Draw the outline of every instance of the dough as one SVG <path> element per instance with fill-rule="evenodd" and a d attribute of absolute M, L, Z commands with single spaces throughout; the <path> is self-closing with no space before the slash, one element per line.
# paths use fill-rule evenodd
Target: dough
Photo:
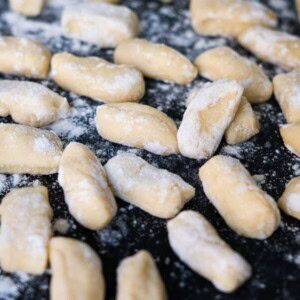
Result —
<path fill-rule="evenodd" d="M 45 4 L 45 0 L 9 0 L 10 9 L 18 13 L 19 13 L 23 14 L 27 16 L 38 16 L 41 12 Z"/>
<path fill-rule="evenodd" d="M 157 44 L 141 39 L 130 39 L 132 40 L 125 41 L 119 44 L 114 53 L 114 59 L 117 64 L 127 64 L 135 67 L 142 72 L 144 76 L 159 80 L 175 82 L 175 83 L 183 85 L 190 83 L 194 80 L 197 75 L 197 69 L 188 59 L 176 50 L 163 44 Z"/>
<path fill-rule="evenodd" d="M 64 151 L 59 166 L 59 174 L 58 179 L 59 183 L 64 190 L 65 200 L 68 205 L 71 214 L 79 223 L 88 228 L 94 230 L 101 229 L 107 225 L 115 215 L 117 210 L 116 202 L 110 188 L 107 183 L 107 178 L 105 170 L 94 154 L 87 147 L 82 144 L 73 142 L 68 145 Z"/>
<path fill-rule="evenodd" d="M 178 255 L 180 259 L 196 272 L 212 282 L 216 288 L 223 292 L 229 293 L 234 291 L 248 279 L 251 275 L 251 267 L 243 258 L 243 257 L 233 250 L 226 242 L 222 240 L 211 224 L 199 213 L 192 211 L 184 211 L 167 223 L 168 235 L 170 244 L 174 252 Z"/>
<path fill-rule="evenodd" d="M 66 98 L 62 97 L 61 96 L 42 85 L 34 82 L 24 81 L 0 80 L 0 116 L 4 117 L 11 115 L 13 120 L 18 123 L 36 127 L 46 126 L 47 125 L 54 122 L 60 118 L 66 116 L 69 111 L 69 105 Z"/>
<path fill-rule="evenodd" d="M 46 187 L 40 186 L 36 187 L 31 187 L 14 189 L 3 198 L 0 208 L 1 221 L 0 240 L 0 262 L 2 270 L 9 272 L 25 272 L 33 274 L 41 274 L 46 270 L 48 259 L 48 246 L 51 233 L 51 226 L 52 210 L 48 201 L 48 191 Z"/>
<path fill-rule="evenodd" d="M 127 202 L 137 206 L 143 210 L 159 218 L 169 218 L 173 217 L 181 210 L 185 203 L 194 197 L 196 190 L 177 175 L 165 170 L 154 167 L 141 158 L 131 153 L 121 153 L 109 160 L 105 167 L 111 185 L 116 196 Z"/>
<path fill-rule="evenodd" d="M 280 133 L 284 143 L 288 150 L 295 154 L 295 155 L 300 156 L 300 138 L 299 140 L 300 132 L 300 123 L 295 123 L 297 124 L 291 124 L 285 125 L 280 128 Z"/>
<path fill-rule="evenodd" d="M 96 57 L 80 57 L 67 53 L 59 53 L 54 55 L 51 63 L 52 69 L 52 75 L 55 82 L 63 88 L 71 91 L 80 95 L 89 97 L 102 102 L 123 102 L 138 101 L 144 96 L 145 90 L 145 85 L 143 77 L 141 73 L 133 67 L 124 65 L 119 66 L 108 62 L 103 59 Z"/>

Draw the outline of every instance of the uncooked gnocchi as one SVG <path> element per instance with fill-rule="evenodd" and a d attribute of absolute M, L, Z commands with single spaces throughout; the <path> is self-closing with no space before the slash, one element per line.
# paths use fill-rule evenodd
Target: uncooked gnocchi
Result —
<path fill-rule="evenodd" d="M 39 186 L 34 187 L 14 189 L 3 198 L 0 208 L 1 221 L 0 238 L 0 260 L 1 268 L 7 272 L 25 272 L 35 274 L 41 274 L 46 270 L 48 259 L 48 246 L 51 233 L 51 226 L 52 210 L 48 201 L 48 192 L 46 187 Z"/>
<path fill-rule="evenodd" d="M 137 254 L 123 259 L 119 266 L 117 271 L 118 275 L 117 282 L 118 282 L 117 289 L 117 295 L 116 300 L 167 300 L 167 295 L 165 287 L 158 270 L 156 265 L 150 253 L 144 250 L 140 250 Z"/>
<path fill-rule="evenodd" d="M 123 102 L 138 101 L 144 96 L 145 90 L 145 85 L 143 77 L 141 73 L 133 67 L 125 65 L 115 65 L 103 59 L 96 57 L 80 57 L 67 53 L 59 53 L 53 56 L 51 64 L 52 68 L 52 75 L 57 84 L 63 88 L 84 96 L 90 97 L 95 100 L 106 102 Z"/>
<path fill-rule="evenodd" d="M 65 200 L 69 208 L 71 215 L 81 224 L 89 229 L 96 230 L 103 228 L 109 223 L 116 213 L 117 209 L 116 202 L 110 188 L 107 183 L 107 179 L 105 170 L 94 154 L 85 146 L 79 143 L 70 143 L 64 151 L 60 160 L 58 181 L 64 190 Z"/>
<path fill-rule="evenodd" d="M 188 265 L 193 270 L 212 282 L 216 288 L 226 293 L 233 292 L 251 276 L 251 267 L 243 258 L 243 257 L 233 250 L 226 242 L 222 240 L 211 224 L 199 213 L 192 211 L 184 211 L 172 220 L 168 221 L 167 225 L 169 241 L 172 248 L 182 261 Z"/>
<path fill-rule="evenodd" d="M 42 85 L 34 82 L 24 81 L 0 80 L 0 116 L 5 117 L 10 115 L 15 122 L 26 125 L 37 127 L 45 126 L 55 121 L 61 117 L 66 116 L 69 111 L 69 106 L 66 98 L 62 97 L 61 96 Z"/>
<path fill-rule="evenodd" d="M 177 175 L 165 170 L 154 167 L 141 158 L 131 153 L 121 153 L 109 160 L 105 166 L 106 171 L 111 185 L 116 196 L 128 202 L 157 217 L 164 218 L 170 218 L 175 216 L 190 199 L 194 197 L 196 190 Z"/>
<path fill-rule="evenodd" d="M 177 133 L 177 128 L 175 122 L 164 113 L 152 107 L 146 105 L 134 103 L 119 103 L 117 104 L 108 104 L 100 106 L 97 109 L 96 124 L 99 135 L 112 142 L 138 148 L 145 149 L 153 153 L 160 155 L 178 154 Z"/>
<path fill-rule="evenodd" d="M 190 5 L 190 9 L 192 20 L 192 24 L 194 28 L 198 33 L 202 34 L 215 36 L 216 35 L 222 35 L 235 37 L 246 29 L 259 24 L 268 27 L 276 27 L 277 23 L 277 15 L 271 10 L 260 3 L 252 1 L 236 0 L 191 0 Z"/>
<path fill-rule="evenodd" d="M 36 16 L 40 14 L 45 4 L 45 0 L 9 0 L 10 9 L 18 13 L 25 14 L 23 15 L 30 16 Z"/>
<path fill-rule="evenodd" d="M 189 96 L 190 100 L 187 100 L 190 102 L 184 114 L 183 119 L 177 134 L 179 148 L 182 155 L 190 158 L 201 159 L 210 157 L 216 150 L 220 143 L 225 131 L 232 121 L 239 107 L 244 88 L 237 82 L 235 81 L 224 80 L 208 84 L 201 88 L 196 90 Z"/>
<path fill-rule="evenodd" d="M 287 149 L 293 153 L 298 156 L 300 156 L 300 138 L 299 140 L 300 132 L 300 123 L 294 123 L 296 124 L 291 124 L 285 125 L 280 128 L 280 133 L 284 143 Z"/>
<path fill-rule="evenodd" d="M 197 75 L 197 69 L 188 59 L 176 50 L 163 44 L 157 44 L 141 39 L 130 39 L 132 40 L 125 41 L 119 44 L 114 53 L 114 59 L 117 64 L 127 64 L 135 67 L 142 72 L 144 76 L 155 79 L 174 82 L 183 85 L 187 84 L 193 81 Z"/>
<path fill-rule="evenodd" d="M 280 214 L 275 201 L 271 197 L 258 187 L 255 181 L 241 163 L 236 159 L 225 156 L 219 155 L 213 157 L 202 166 L 199 171 L 199 175 L 202 182 L 204 191 L 206 195 L 224 219 L 228 226 L 238 233 L 249 238 L 264 239 L 269 237 L 277 228 L 280 222 Z"/>
<path fill-rule="evenodd" d="M 62 143 L 56 134 L 50 131 L 44 130 L 22 125 L 8 124 L 0 123 L 0 173 L 18 173 L 41 174 L 48 174 L 57 173 L 59 162 L 61 156 L 63 145 Z"/>
<path fill-rule="evenodd" d="M 197 57 L 195 63 L 201 76 L 205 77 L 211 80 L 220 80 L 224 79 L 237 80 L 244 88 L 244 95 L 250 103 L 257 103 L 265 101 L 271 97 L 273 88 L 271 82 L 265 74 L 262 68 L 252 61 L 246 58 L 241 56 L 231 48 L 223 46 L 225 47 L 218 47 L 207 51 Z"/>
<path fill-rule="evenodd" d="M 104 300 L 105 294 L 105 284 L 102 269 L 102 264 L 100 259 L 93 249 L 88 245 L 86 243 L 69 238 L 59 237 L 51 238 L 50 247 L 50 261 L 52 273 L 52 276 L 50 284 L 50 296 L 51 300 L 84 300 Z"/>
<path fill-rule="evenodd" d="M 84 41 L 92 43 L 104 48 L 111 47 L 115 47 L 122 41 L 133 38 L 139 34 L 139 23 L 137 15 L 130 9 L 124 6 L 118 6 L 106 3 L 90 3 L 84 2 L 66 6 L 62 15 L 62 25 L 65 35 L 73 38 L 77 38 Z"/>

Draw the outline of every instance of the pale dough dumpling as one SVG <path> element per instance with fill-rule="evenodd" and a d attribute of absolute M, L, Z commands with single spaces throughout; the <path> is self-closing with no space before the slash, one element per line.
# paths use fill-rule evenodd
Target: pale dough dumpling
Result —
<path fill-rule="evenodd" d="M 97 158 L 85 145 L 78 143 L 70 143 L 64 151 L 60 160 L 58 181 L 64 190 L 65 200 L 69 208 L 71 215 L 81 224 L 89 229 L 96 230 L 103 228 L 109 223 L 116 213 L 117 209 L 116 202 L 110 188 L 107 183 L 107 178 L 105 170 Z"/>
<path fill-rule="evenodd" d="M 51 52 L 45 47 L 36 41 L 23 37 L 2 36 L 4 37 L 0 37 L 0 72 L 4 73 L 20 75 L 40 79 L 48 78 L 48 74 L 51 56 Z"/>
<path fill-rule="evenodd" d="M 73 38 L 77 38 L 81 40 L 95 44 L 101 47 L 115 47 L 122 41 L 133 38 L 139 34 L 139 23 L 137 15 L 130 9 L 124 6 L 118 6 L 106 3 L 92 3 L 84 2 L 66 6 L 62 15 L 62 25 L 65 35 Z"/>
<path fill-rule="evenodd" d="M 83 242 L 74 239 L 61 237 L 56 237 L 51 239 L 50 246 L 50 260 L 52 275 L 50 286 L 50 300 L 84 300 L 104 300 L 105 296 L 105 284 L 102 269 L 102 264 L 100 259 L 94 250 L 90 246 Z"/>
<path fill-rule="evenodd" d="M 18 13 L 25 14 L 23 15 L 30 16 L 36 16 L 40 14 L 45 4 L 46 0 L 9 0 L 10 9 Z"/>
<path fill-rule="evenodd" d="M 127 64 L 135 67 L 142 72 L 144 76 L 159 80 L 175 82 L 175 83 L 183 85 L 187 84 L 193 81 L 197 75 L 197 69 L 188 59 L 176 50 L 163 44 L 157 44 L 141 39 L 130 39 L 132 40 L 125 41 L 119 44 L 114 53 L 114 59 L 117 64 Z"/>
<path fill-rule="evenodd" d="M 259 58 L 268 62 L 279 66 L 283 68 L 288 70 L 292 70 L 300 67 L 300 38 L 296 36 L 283 32 L 278 31 L 258 26 L 250 28 L 242 33 L 238 36 L 238 40 L 240 44 L 250 51 Z"/>
<path fill-rule="evenodd" d="M 116 300 L 167 300 L 167 295 L 165 287 L 160 275 L 157 267 L 154 260 L 149 252 L 144 250 L 142 250 L 135 254 L 122 260 L 117 270 L 118 277 L 117 280 L 117 295 Z"/>
<path fill-rule="evenodd" d="M 44 130 L 22 125 L 8 124 L 0 123 L 0 173 L 18 173 L 41 174 L 50 174 L 57 173 L 59 162 L 61 156 L 63 145 L 61 141 L 56 134 L 50 131 Z"/>
<path fill-rule="evenodd" d="M 190 185 L 184 181 L 181 177 L 166 170 L 157 168 L 151 165 L 141 158 L 131 153 L 121 153 L 109 160 L 105 166 L 106 171 L 111 185 L 116 196 L 123 200 L 128 202 L 157 217 L 164 218 L 169 218 L 173 217 L 181 210 L 185 203 L 194 197 L 195 193 L 195 189 Z"/>
<path fill-rule="evenodd" d="M 300 138 L 299 140 L 300 132 L 300 123 L 294 123 L 296 124 L 291 124 L 285 125 L 280 128 L 280 133 L 284 143 L 288 150 L 295 154 L 295 155 L 300 156 Z"/>
<path fill-rule="evenodd" d="M 37 127 L 45 126 L 53 122 L 62 117 L 66 116 L 69 111 L 69 105 L 66 98 L 62 97 L 61 96 L 42 85 L 34 82 L 24 81 L 0 80 L 0 116 L 5 117 L 10 115 L 15 122 L 26 125 Z"/>
<path fill-rule="evenodd" d="M 280 74 L 274 77 L 273 79 L 274 93 L 277 100 L 281 108 L 288 123 L 295 123 L 300 122 L 300 68 L 289 73 L 284 74 Z"/>
<path fill-rule="evenodd" d="M 204 191 L 206 195 L 224 219 L 228 226 L 238 233 L 249 238 L 264 239 L 269 237 L 278 228 L 280 221 L 280 214 L 275 201 L 271 197 L 258 187 L 254 179 L 238 160 L 227 156 L 217 155 L 212 158 L 201 167 L 199 171 L 199 175 L 202 182 Z"/>
<path fill-rule="evenodd" d="M 237 82 L 235 81 L 224 80 L 208 84 L 201 88 L 194 91 L 189 97 L 189 104 L 185 112 L 177 135 L 179 148 L 182 155 L 190 158 L 201 159 L 208 158 L 215 152 L 221 141 L 225 131 L 232 121 L 239 107 L 244 88 Z"/>
<path fill-rule="evenodd" d="M 134 102 L 138 101 L 144 96 L 145 90 L 145 84 L 142 74 L 137 70 L 131 66 L 123 65 L 115 65 L 103 59 L 96 57 L 80 57 L 67 53 L 58 53 L 53 56 L 51 64 L 52 70 L 52 75 L 55 82 L 63 88 L 71 91 L 80 95 L 89 97 L 95 100 L 106 102 Z"/>
<path fill-rule="evenodd" d="M 159 155 L 166 155 L 178 153 L 177 134 L 177 128 L 175 122 L 165 114 L 157 109 L 146 105 L 134 103 L 120 103 L 116 104 L 108 104 L 97 107 L 96 124 L 99 135 L 112 142 L 129 146 L 143 149 Z"/>
<path fill-rule="evenodd" d="M 1 221 L 0 238 L 0 260 L 1 268 L 7 272 L 25 272 L 35 274 L 41 274 L 46 270 L 48 259 L 48 246 L 51 233 L 51 226 L 52 210 L 48 201 L 48 191 L 45 186 L 14 189 L 3 198 L 0 208 Z"/>
<path fill-rule="evenodd" d="M 273 88 L 272 84 L 264 72 L 262 68 L 252 61 L 246 58 L 241 56 L 236 52 L 230 48 L 225 46 L 221 46 L 207 51 L 197 57 L 194 64 L 197 66 L 200 75 L 213 81 L 226 79 L 233 80 L 237 80 L 244 88 L 244 95 L 250 103 L 257 103 L 265 101 L 271 97 Z"/>
<path fill-rule="evenodd" d="M 239 34 L 248 28 L 260 24 L 267 27 L 276 27 L 277 23 L 277 15 L 271 10 L 260 3 L 252 1 L 236 0 L 191 0 L 190 5 L 190 9 L 192 20 L 192 24 L 194 28 L 198 33 L 206 35 L 220 35 L 236 37 Z"/>
<path fill-rule="evenodd" d="M 196 272 L 212 282 L 216 288 L 223 292 L 229 293 L 234 291 L 248 279 L 251 275 L 251 266 L 221 238 L 211 224 L 199 213 L 192 211 L 184 211 L 167 223 L 168 235 L 170 244 L 174 252 L 178 255 L 180 259 Z"/>

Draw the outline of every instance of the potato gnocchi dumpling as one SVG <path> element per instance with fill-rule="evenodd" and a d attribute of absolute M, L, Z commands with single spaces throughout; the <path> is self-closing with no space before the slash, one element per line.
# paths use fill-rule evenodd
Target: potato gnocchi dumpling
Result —
<path fill-rule="evenodd" d="M 299 140 L 300 132 L 300 123 L 293 123 L 295 124 L 290 124 L 282 126 L 280 129 L 280 133 L 284 143 L 287 149 L 293 153 L 298 156 L 300 156 L 300 138 Z"/>
<path fill-rule="evenodd" d="M 46 0 L 9 0 L 9 5 L 11 10 L 15 11 L 15 12 L 23 14 L 27 16 L 36 16 L 40 14 L 45 4 Z"/>

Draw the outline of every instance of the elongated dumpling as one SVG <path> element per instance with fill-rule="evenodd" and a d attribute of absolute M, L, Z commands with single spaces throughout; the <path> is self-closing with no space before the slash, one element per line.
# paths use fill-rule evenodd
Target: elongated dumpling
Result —
<path fill-rule="evenodd" d="M 260 3 L 252 1 L 236 0 L 191 0 L 190 7 L 193 27 L 198 33 L 208 35 L 222 35 L 235 37 L 246 29 L 259 24 L 268 27 L 276 27 L 277 23 L 277 15 L 271 10 Z"/>
<path fill-rule="evenodd" d="M 108 102 L 123 102 L 138 101 L 144 96 L 145 90 L 145 85 L 143 77 L 141 73 L 133 67 L 124 65 L 115 65 L 103 59 L 96 57 L 80 57 L 67 53 L 59 53 L 53 56 L 51 64 L 52 68 L 52 75 L 57 84 L 66 89 L 81 95 L 89 97 L 99 101 Z"/>
<path fill-rule="evenodd" d="M 101 136 L 109 141 L 133 147 L 144 149 L 159 155 L 166 155 L 178 153 L 177 134 L 177 128 L 175 122 L 164 113 L 150 106 L 134 103 L 119 103 L 117 104 L 108 104 L 100 106 L 97 109 L 96 123 L 98 132 Z"/>
<path fill-rule="evenodd" d="M 285 125 L 280 128 L 280 133 L 284 143 L 288 150 L 295 154 L 295 155 L 300 156 L 300 138 L 299 140 L 300 132 L 300 123 L 294 123 L 296 124 L 291 124 Z"/>
<path fill-rule="evenodd" d="M 221 238 L 211 224 L 199 213 L 192 211 L 184 211 L 172 220 L 168 221 L 167 225 L 169 241 L 172 248 L 182 261 L 186 263 L 193 270 L 212 282 L 216 288 L 226 293 L 233 292 L 251 276 L 251 266 Z"/>
<path fill-rule="evenodd" d="M 40 186 L 36 187 L 14 189 L 3 198 L 0 208 L 1 221 L 0 238 L 0 260 L 1 268 L 7 272 L 25 272 L 35 274 L 40 274 L 44 272 L 47 266 L 48 258 L 48 246 L 51 233 L 51 226 L 52 210 L 48 201 L 48 192 L 46 187 Z"/>
<path fill-rule="evenodd" d="M 197 75 L 197 69 L 188 59 L 176 50 L 163 44 L 157 44 L 141 39 L 130 39 L 132 40 L 125 41 L 119 44 L 114 53 L 114 59 L 117 64 L 127 64 L 135 67 L 142 72 L 144 76 L 155 79 L 174 82 L 182 85 L 187 84 L 193 81 Z"/>
<path fill-rule="evenodd" d="M 204 87 L 195 90 L 190 96 L 189 104 L 184 114 L 183 119 L 177 134 L 179 148 L 182 155 L 190 158 L 201 159 L 208 158 L 215 152 L 221 141 L 225 131 L 232 121 L 240 104 L 243 92 L 243 88 L 238 82 L 234 81 L 224 80 L 205 85 Z"/>
<path fill-rule="evenodd" d="M 28 38 L 22 37 L 2 36 L 4 37 L 0 37 L 0 72 L 19 75 L 23 75 L 29 77 L 41 79 L 47 78 L 48 74 L 51 56 L 51 52 L 46 48 L 38 42 Z"/>
<path fill-rule="evenodd" d="M 40 14 L 45 4 L 46 0 L 9 0 L 9 4 L 11 9 L 16 12 L 19 13 L 23 14 L 27 16 L 36 16 Z"/>
<path fill-rule="evenodd" d="M 206 195 L 224 219 L 228 226 L 240 234 L 250 238 L 263 239 L 267 238 L 278 228 L 280 221 L 280 214 L 275 201 L 271 197 L 258 187 L 255 181 L 241 163 L 236 159 L 225 156 L 219 155 L 213 157 L 200 168 L 199 175 L 202 182 L 204 191 Z"/>
<path fill-rule="evenodd" d="M 167 300 L 167 296 L 165 287 L 158 270 L 154 260 L 149 252 L 142 250 L 136 254 L 127 258 L 123 259 L 118 268 L 118 276 L 117 295 L 116 300 Z"/>
<path fill-rule="evenodd" d="M 105 284 L 102 269 L 102 264 L 100 259 L 93 249 L 85 243 L 74 239 L 61 237 L 56 237 L 51 239 L 50 246 L 50 265 L 51 263 L 52 276 L 50 284 L 50 300 L 81 300 L 85 299 L 96 300 L 104 300 L 105 296 Z"/>
<path fill-rule="evenodd" d="M 166 170 L 159 169 L 151 165 L 141 158 L 131 153 L 121 153 L 109 160 L 105 167 L 111 185 L 116 196 L 128 202 L 137 206 L 143 210 L 155 216 L 162 218 L 170 218 L 175 216 L 190 199 L 194 197 L 195 193 L 195 189 L 190 185 L 184 181 L 181 177 Z"/>
<path fill-rule="evenodd" d="M 56 134 L 50 131 L 38 129 L 22 125 L 8 124 L 0 123 L 0 173 L 19 173 L 42 174 L 49 174 L 56 173 L 58 170 L 59 161 L 61 156 L 63 145 L 62 143 Z"/>
<path fill-rule="evenodd" d="M 278 31 L 258 26 L 247 29 L 239 35 L 238 40 L 240 44 L 250 51 L 259 58 L 268 62 L 279 66 L 283 68 L 288 70 L 292 70 L 300 67 L 300 38 L 296 36 L 283 32 Z"/>
<path fill-rule="evenodd" d="M 107 183 L 107 179 L 105 170 L 97 158 L 85 145 L 78 143 L 70 143 L 64 151 L 60 161 L 58 181 L 64 190 L 65 200 L 73 217 L 84 226 L 90 229 L 97 230 L 103 228 L 109 223 L 116 213 L 117 208 L 115 200 L 110 188 Z"/>
<path fill-rule="evenodd" d="M 271 97 L 273 88 L 271 82 L 266 75 L 261 67 L 252 61 L 246 58 L 241 56 L 231 48 L 223 46 L 224 47 L 218 47 L 207 51 L 197 57 L 195 63 L 201 76 L 205 77 L 211 80 L 222 80 L 226 79 L 233 80 L 237 80 L 244 88 L 244 95 L 250 103 L 257 103 L 265 101 Z"/>
<path fill-rule="evenodd" d="M 115 47 L 122 41 L 130 39 L 138 35 L 139 31 L 139 23 L 137 15 L 130 9 L 124 6 L 117 6 L 112 4 L 92 2 L 90 3 L 86 1 L 86 2 L 79 3 L 67 6 L 66 7 L 63 12 L 62 19 L 62 24 L 65 34 L 70 37 L 80 39 L 97 45 L 101 47 Z"/>
<path fill-rule="evenodd" d="M 0 116 L 5 117 L 10 115 L 15 122 L 30 126 L 39 127 L 47 125 L 55 121 L 61 117 L 66 116 L 69 110 L 69 106 L 66 98 L 62 97 L 61 96 L 42 85 L 34 82 L 24 81 L 0 80 Z"/>

